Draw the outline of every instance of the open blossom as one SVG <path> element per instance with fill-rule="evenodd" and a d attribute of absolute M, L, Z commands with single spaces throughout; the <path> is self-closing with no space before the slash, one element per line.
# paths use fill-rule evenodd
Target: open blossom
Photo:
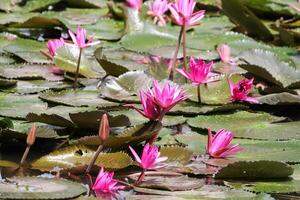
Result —
<path fill-rule="evenodd" d="M 103 193 L 112 193 L 116 191 L 117 190 L 123 189 L 126 187 L 124 186 L 119 186 L 117 181 L 113 179 L 114 173 L 115 172 L 105 172 L 103 168 L 101 168 L 96 179 L 94 184 L 92 188 L 95 192 L 97 196 L 102 196 Z"/>
<path fill-rule="evenodd" d="M 47 42 L 47 46 L 49 53 L 53 58 L 56 54 L 57 49 L 62 48 L 60 47 L 64 46 L 64 42 L 65 43 L 63 38 L 59 38 L 61 39 L 56 39 L 50 40 Z"/>
<path fill-rule="evenodd" d="M 230 144 L 234 136 L 230 131 L 227 131 L 223 129 L 221 129 L 215 134 L 214 138 L 212 135 L 211 130 L 208 131 L 208 135 L 207 152 L 211 157 L 216 158 L 222 158 L 226 156 L 234 154 L 242 150 L 239 148 L 238 147 L 239 144 Z"/>
<path fill-rule="evenodd" d="M 74 44 L 79 48 L 86 48 L 93 45 L 97 44 L 99 42 L 92 42 L 93 38 L 93 36 L 90 37 L 86 43 L 87 38 L 86 35 L 86 31 L 85 29 L 80 27 L 79 25 L 77 28 L 77 29 L 76 33 L 74 33 L 70 30 L 69 29 L 69 34 Z"/>
<path fill-rule="evenodd" d="M 194 59 L 192 56 L 190 59 L 190 72 L 184 69 L 176 69 L 180 74 L 191 80 L 194 85 L 198 85 L 215 81 L 216 80 L 209 79 L 212 77 L 216 75 L 216 74 L 211 72 L 211 69 L 213 65 L 213 62 L 205 63 L 203 60 L 199 59 Z"/>
<path fill-rule="evenodd" d="M 217 51 L 220 57 L 222 62 L 230 65 L 236 65 L 236 62 L 234 58 L 230 56 L 232 55 L 231 54 L 230 47 L 228 45 L 224 44 L 222 45 L 221 46 L 217 48 Z"/>
<path fill-rule="evenodd" d="M 135 159 L 138 163 L 140 167 L 144 169 L 144 170 L 155 169 L 162 167 L 164 166 L 162 165 L 158 165 L 159 163 L 164 161 L 167 160 L 167 157 L 160 157 L 160 153 L 158 147 L 151 145 L 148 142 L 143 149 L 142 155 L 141 159 L 133 148 L 129 146 L 130 150 L 132 153 Z"/>
<path fill-rule="evenodd" d="M 143 4 L 142 0 L 126 0 L 126 4 L 130 7 L 137 10 L 140 10 L 142 6 L 142 2 Z"/>
<path fill-rule="evenodd" d="M 253 78 L 250 80 L 244 79 L 240 81 L 235 85 L 230 79 L 229 81 L 228 79 L 231 93 L 231 100 L 234 101 L 246 101 L 252 103 L 258 103 L 257 99 L 253 97 L 249 97 L 247 96 L 251 89 L 253 84 L 254 78 Z"/>
<path fill-rule="evenodd" d="M 170 82 L 168 82 L 161 88 L 159 85 L 157 80 L 153 81 L 153 87 L 152 89 L 147 91 L 145 94 L 149 97 L 164 110 L 165 113 L 169 111 L 172 108 L 178 103 L 183 101 L 189 98 L 189 96 L 185 94 L 185 92 L 177 86 L 172 86 Z"/>
<path fill-rule="evenodd" d="M 147 14 L 153 17 L 154 17 L 154 22 L 155 24 L 158 23 L 158 25 L 163 26 L 167 23 L 166 22 L 164 18 L 164 14 L 168 9 L 168 4 L 167 0 L 154 0 L 154 2 L 148 1 L 148 6 L 149 10 L 148 10 Z"/>
<path fill-rule="evenodd" d="M 202 19 L 204 16 L 205 12 L 206 11 L 202 10 L 195 12 L 193 12 L 196 4 L 196 1 L 192 0 L 176 0 L 176 2 L 174 3 L 170 3 L 168 6 L 171 13 L 177 24 L 181 26 L 190 26 L 197 25 L 198 21 Z"/>

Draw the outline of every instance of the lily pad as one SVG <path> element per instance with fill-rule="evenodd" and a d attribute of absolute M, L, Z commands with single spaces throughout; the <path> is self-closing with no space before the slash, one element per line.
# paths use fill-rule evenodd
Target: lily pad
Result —
<path fill-rule="evenodd" d="M 82 185 L 78 183 L 69 181 L 64 179 L 54 179 L 34 177 L 14 177 L 10 178 L 8 182 L 0 182 L 0 190 L 1 198 L 6 199 L 62 199 L 73 198 L 78 196 L 86 192 L 86 188 Z"/>
<path fill-rule="evenodd" d="M 300 104 L 300 96 L 298 95 L 291 94 L 286 92 L 282 93 L 276 93 L 262 96 L 258 98 L 258 101 L 261 103 L 271 105 L 289 105 Z"/>
<path fill-rule="evenodd" d="M 82 106 L 84 107 L 89 106 L 101 108 L 104 108 L 118 106 L 118 104 L 103 99 L 99 97 L 99 95 L 97 91 L 80 90 L 75 91 L 73 90 L 66 90 L 57 92 L 51 91 L 49 91 L 42 93 L 39 97 L 44 100 L 50 102 L 64 105 L 73 106 L 78 106 L 76 107 Z M 72 99 L 72 101 L 69 100 Z"/>
<path fill-rule="evenodd" d="M 223 168 L 218 171 L 214 176 L 215 178 L 220 179 L 254 179 L 263 179 L 282 178 L 286 178 L 293 174 L 293 168 L 289 166 L 289 165 L 282 162 L 272 161 L 265 161 L 261 160 L 263 161 L 241 161 L 230 164 Z"/>
<path fill-rule="evenodd" d="M 179 163 L 186 164 L 187 164 L 190 159 L 192 155 L 192 152 L 189 150 L 185 148 L 177 146 L 173 146 L 169 147 L 161 147 L 160 150 L 161 156 L 169 157 L 168 158 L 167 162 L 174 162 L 174 161 Z"/>
<path fill-rule="evenodd" d="M 70 170 L 73 168 L 83 167 L 88 165 L 94 155 L 95 151 L 85 146 L 81 145 L 74 146 L 70 146 L 63 149 L 52 152 L 49 154 L 38 159 L 31 164 L 34 169 L 38 169 L 44 171 L 48 171 L 56 167 L 61 168 L 65 170 Z M 100 166 L 111 169 L 121 169 L 126 167 L 132 164 L 132 160 L 130 156 L 123 152 L 118 152 L 114 153 L 101 153 L 96 160 L 95 165 Z M 62 160 L 61 158 L 65 158 Z"/>

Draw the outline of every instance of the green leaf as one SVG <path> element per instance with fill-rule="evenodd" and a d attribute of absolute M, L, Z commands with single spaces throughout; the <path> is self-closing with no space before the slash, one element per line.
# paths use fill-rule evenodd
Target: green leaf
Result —
<path fill-rule="evenodd" d="M 230 164 L 223 168 L 218 171 L 214 176 L 214 178 L 221 179 L 263 179 L 282 178 L 286 178 L 293 174 L 293 168 L 286 164 L 282 162 L 272 161 L 267 161 L 261 160 L 263 161 L 241 161 Z"/>
<path fill-rule="evenodd" d="M 3 168 L 1 167 L 6 168 L 17 168 L 19 165 L 17 163 L 5 160 L 0 160 L 0 167 Z"/>
<path fill-rule="evenodd" d="M 256 36 L 260 38 L 260 39 L 269 40 L 274 39 L 269 31 L 260 20 L 260 19 L 256 17 L 253 13 L 238 0 L 222 0 L 222 8 L 226 15 L 234 22 L 241 27 L 244 31 L 250 35 Z"/>
<path fill-rule="evenodd" d="M 274 123 L 285 119 L 281 117 L 276 117 L 266 113 L 252 113 L 243 111 L 239 111 L 232 114 L 213 115 L 205 116 L 199 116 L 195 118 L 188 120 L 188 124 L 193 127 L 197 128 L 206 129 L 210 128 L 214 131 L 218 131 L 219 129 L 224 128 L 234 133 L 235 137 L 244 138 L 260 139 L 271 140 L 278 140 L 295 139 L 300 137 L 299 132 L 295 131 L 295 127 L 299 127 L 299 122 L 293 122 L 285 123 L 287 122 L 279 123 Z M 235 126 L 238 122 L 239 126 Z"/>
<path fill-rule="evenodd" d="M 185 148 L 177 146 L 171 146 L 169 147 L 161 147 L 160 150 L 161 156 L 169 157 L 167 158 L 169 159 L 165 162 L 174 162 L 174 161 L 179 163 L 186 164 L 187 164 L 190 159 L 192 155 L 192 152 L 189 150 Z"/>
<path fill-rule="evenodd" d="M 56 66 L 58 66 L 62 69 L 69 72 L 75 73 L 76 71 L 78 58 L 79 56 L 79 49 L 74 46 L 67 46 L 65 45 L 57 50 L 53 60 Z M 84 49 L 83 52 L 81 56 L 81 59 L 79 73 L 84 76 L 90 78 L 99 78 L 103 72 L 95 60 L 88 59 L 85 53 L 84 54 Z"/>
<path fill-rule="evenodd" d="M 42 157 L 35 161 L 31 164 L 33 169 L 38 169 L 42 171 L 48 171 L 56 167 L 62 168 L 64 170 L 70 170 L 78 168 L 83 166 L 87 166 L 90 162 L 92 158 L 95 153 L 95 151 L 85 146 L 81 145 L 70 146 L 63 149 L 54 151 L 49 154 Z M 101 153 L 96 160 L 95 165 L 100 166 L 111 169 L 121 169 L 126 167 L 132 164 L 132 160 L 130 156 L 123 152 L 118 152 L 114 153 Z"/>
<path fill-rule="evenodd" d="M 6 117 L 16 118 L 21 119 L 25 119 L 26 115 L 30 112 L 38 112 L 36 113 L 42 112 L 47 109 L 47 104 L 43 102 L 39 99 L 37 95 L 23 95 L 4 93 L 0 93 L 0 115 Z"/>
<path fill-rule="evenodd" d="M 54 178 L 50 179 L 49 178 L 33 177 L 12 177 L 14 178 L 9 178 L 7 182 L 6 181 L 0 182 L 0 188 L 1 198 L 6 199 L 64 199 L 73 198 L 78 196 L 86 192 L 86 188 L 82 184 L 74 182 L 69 181 L 64 179 L 58 179 Z"/>
<path fill-rule="evenodd" d="M 300 104 L 300 96 L 298 95 L 291 94 L 286 92 L 282 92 L 284 93 L 277 93 L 265 95 L 258 98 L 258 101 L 261 103 L 271 105 L 289 105 Z"/>
<path fill-rule="evenodd" d="M 278 85 L 282 87 L 287 87 L 291 88 L 295 87 L 299 87 L 300 83 L 300 71 L 296 69 L 289 63 L 281 61 L 271 52 L 257 49 L 243 52 L 239 57 L 251 65 L 246 65 L 240 66 L 256 76 L 266 80 L 274 84 Z"/>
<path fill-rule="evenodd" d="M 144 90 L 148 88 L 152 85 L 152 79 L 146 75 L 143 71 L 130 71 L 123 74 L 117 78 L 113 78 L 107 81 L 102 84 L 100 90 L 102 95 L 110 99 L 112 99 L 119 102 L 139 102 L 139 97 L 136 96 L 139 94 L 140 90 Z"/>
<path fill-rule="evenodd" d="M 39 98 L 49 102 L 65 105 L 79 107 L 91 106 L 93 107 L 104 108 L 118 106 L 118 104 L 116 103 L 110 102 L 99 97 L 99 95 L 98 91 L 80 90 L 76 90 L 76 91 L 69 89 L 71 90 L 65 90 L 56 92 L 54 91 L 47 91 L 39 95 Z M 72 99 L 72 101 L 69 100 Z"/>
<path fill-rule="evenodd" d="M 0 77 L 3 77 L 9 79 L 27 79 L 31 80 L 32 79 L 44 79 L 50 81 L 60 81 L 64 79 L 63 76 L 54 75 L 50 70 L 49 66 L 46 65 L 32 64 L 18 65 L 20 64 L 16 65 L 8 65 L 0 66 Z"/>
<path fill-rule="evenodd" d="M 2 88 L 6 89 L 5 88 L 14 86 L 18 83 L 17 82 L 16 80 L 4 79 L 0 78 L 0 89 L 4 89 Z"/>

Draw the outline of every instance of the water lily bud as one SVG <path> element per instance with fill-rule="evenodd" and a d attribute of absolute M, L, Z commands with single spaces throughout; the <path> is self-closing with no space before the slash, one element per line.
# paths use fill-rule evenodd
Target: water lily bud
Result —
<path fill-rule="evenodd" d="M 27 141 L 26 139 L 27 145 L 28 145 L 30 146 L 34 144 L 36 137 L 36 124 L 34 123 L 31 128 L 27 136 Z"/>
<path fill-rule="evenodd" d="M 107 114 L 103 114 L 100 124 L 99 129 L 99 133 L 98 133 L 101 140 L 104 141 L 108 139 L 110 130 Z"/>

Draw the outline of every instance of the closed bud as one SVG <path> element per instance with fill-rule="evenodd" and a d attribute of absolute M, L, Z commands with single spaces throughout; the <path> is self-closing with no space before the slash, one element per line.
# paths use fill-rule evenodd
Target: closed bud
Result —
<path fill-rule="evenodd" d="M 35 123 L 34 123 L 31 128 L 27 136 L 27 141 L 26 139 L 27 145 L 28 145 L 30 146 L 34 144 L 36 137 L 36 127 Z"/>
<path fill-rule="evenodd" d="M 101 140 L 102 141 L 104 141 L 108 139 L 110 130 L 107 114 L 103 114 L 102 117 L 99 128 L 99 133 L 98 133 Z"/>

